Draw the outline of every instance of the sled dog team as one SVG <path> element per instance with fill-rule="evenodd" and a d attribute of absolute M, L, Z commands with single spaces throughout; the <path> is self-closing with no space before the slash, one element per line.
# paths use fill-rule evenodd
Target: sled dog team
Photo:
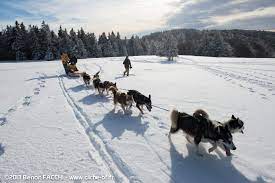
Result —
<path fill-rule="evenodd" d="M 92 81 L 94 87 L 98 92 L 102 96 L 105 90 L 107 94 L 111 91 L 113 95 L 114 106 L 115 108 L 117 104 L 120 104 L 122 109 L 125 115 L 127 109 L 128 111 L 132 106 L 133 102 L 135 102 L 137 107 L 142 114 L 144 113 L 143 108 L 144 104 L 148 110 L 151 111 L 152 107 L 151 99 L 151 95 L 148 97 L 135 90 L 128 90 L 128 92 L 123 92 L 118 90 L 117 85 L 118 84 L 108 81 L 106 81 L 102 82 L 99 76 L 100 71 L 93 76 Z M 82 76 L 83 80 L 85 84 L 90 83 L 91 78 L 87 73 L 83 73 Z"/>
<path fill-rule="evenodd" d="M 171 126 L 169 134 L 169 139 L 171 134 L 178 132 L 180 130 L 182 130 L 186 136 L 187 141 L 195 144 L 196 148 L 196 153 L 202 157 L 202 153 L 198 151 L 200 142 L 208 142 L 213 146 L 208 149 L 209 154 L 219 147 L 224 150 L 227 156 L 231 155 L 231 150 L 236 150 L 236 146 L 234 145 L 232 133 L 233 134 L 238 132 L 243 133 L 244 127 L 243 121 L 233 115 L 231 117 L 228 121 L 222 123 L 218 121 L 210 119 L 210 118 L 207 112 L 201 109 L 196 110 L 192 115 L 173 109 L 170 114 Z M 104 91 L 108 94 L 110 90 L 113 94 L 114 110 L 119 103 L 125 115 L 127 110 L 131 109 L 134 101 L 141 114 L 144 114 L 143 109 L 144 104 L 150 112 L 152 108 L 151 95 L 147 97 L 139 92 L 135 90 L 128 90 L 128 92 L 118 91 L 117 84 L 109 81 L 101 81 L 99 74 L 100 70 L 91 78 L 91 76 L 85 72 L 79 74 L 83 79 L 85 85 L 89 86 L 91 80 L 95 90 L 97 90 L 100 95 L 103 95 Z"/>

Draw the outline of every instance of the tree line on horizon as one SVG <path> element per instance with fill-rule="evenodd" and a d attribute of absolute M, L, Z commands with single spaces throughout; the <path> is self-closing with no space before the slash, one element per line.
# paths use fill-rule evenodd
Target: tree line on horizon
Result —
<path fill-rule="evenodd" d="M 275 57 L 275 32 L 244 30 L 206 30 L 184 29 L 178 29 L 153 33 L 140 37 L 134 35 L 130 38 L 121 38 L 120 34 L 112 32 L 107 34 L 104 32 L 97 38 L 94 33 L 85 32 L 82 28 L 76 31 L 74 29 L 68 30 L 60 27 L 57 34 L 43 21 L 40 27 L 33 25 L 29 25 L 27 29 L 23 23 L 16 21 L 14 26 L 9 25 L 0 32 L 0 60 L 51 60 L 60 59 L 60 54 L 64 52 L 69 54 L 74 55 L 78 58 L 92 58 L 107 57 L 149 55 L 165 56 L 172 61 L 174 56 L 181 55 L 212 56 L 217 57 Z"/>

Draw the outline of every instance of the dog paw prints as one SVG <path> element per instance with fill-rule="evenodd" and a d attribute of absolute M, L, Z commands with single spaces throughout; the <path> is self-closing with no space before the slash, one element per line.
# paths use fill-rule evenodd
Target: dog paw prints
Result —
<path fill-rule="evenodd" d="M 5 148 L 2 144 L 1 142 L 0 145 L 0 156 L 4 154 L 5 150 Z"/>
<path fill-rule="evenodd" d="M 23 100 L 23 105 L 25 106 L 29 106 L 31 102 L 31 98 L 33 97 L 30 96 L 26 96 Z"/>
<path fill-rule="evenodd" d="M 245 87 L 241 84 L 239 84 L 239 87 L 243 88 Z"/>
<path fill-rule="evenodd" d="M 45 86 L 46 82 L 44 77 L 41 77 L 43 78 L 39 80 L 39 83 L 38 83 L 40 87 L 44 88 L 46 85 Z"/>
<path fill-rule="evenodd" d="M 166 130 L 170 128 L 167 126 L 168 125 L 163 122 L 158 122 L 158 127 L 162 129 L 166 129 Z"/>
<path fill-rule="evenodd" d="M 261 93 L 260 95 L 262 99 L 268 99 L 265 94 Z"/>
<path fill-rule="evenodd" d="M 7 121 L 6 117 L 0 117 L 0 126 L 3 126 Z"/>
<path fill-rule="evenodd" d="M 38 72 L 36 73 L 39 74 L 37 86 L 38 87 L 34 88 L 34 95 L 38 95 L 40 93 L 41 89 L 41 88 L 45 88 L 46 86 L 46 80 L 45 79 L 46 75 L 44 74 L 42 74 Z"/>
<path fill-rule="evenodd" d="M 37 95 L 39 94 L 40 90 L 40 88 L 35 88 L 34 90 L 34 94 Z"/>
<path fill-rule="evenodd" d="M 248 88 L 249 92 L 254 93 L 255 92 L 253 88 L 249 87 L 251 88 Z"/>

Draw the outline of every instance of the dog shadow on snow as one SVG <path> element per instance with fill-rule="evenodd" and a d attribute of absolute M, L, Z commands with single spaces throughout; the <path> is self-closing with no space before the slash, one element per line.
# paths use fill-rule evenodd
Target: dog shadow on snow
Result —
<path fill-rule="evenodd" d="M 80 85 L 69 88 L 67 89 L 72 91 L 75 92 L 79 92 L 83 90 L 89 90 L 90 88 L 83 84 L 80 84 Z"/>
<path fill-rule="evenodd" d="M 109 97 L 104 95 L 105 96 L 98 95 L 100 94 L 93 94 L 95 93 L 88 95 L 78 101 L 86 105 L 92 105 L 98 103 L 105 103 L 110 101 L 110 98 Z"/>
<path fill-rule="evenodd" d="M 125 76 L 121 75 L 116 76 L 115 79 L 116 80 L 129 77 L 132 76 L 137 76 L 134 74 L 129 74 L 129 76 Z"/>
<path fill-rule="evenodd" d="M 142 117 L 141 115 L 137 116 L 132 116 L 129 114 L 124 115 L 122 111 L 119 111 L 115 113 L 114 110 L 112 110 L 104 116 L 104 118 L 96 125 L 102 125 L 111 135 L 113 140 L 115 138 L 121 139 L 120 138 L 125 131 L 131 131 L 135 133 L 137 137 L 139 135 L 144 136 L 145 133 L 149 126 L 149 123 L 147 122 L 142 122 Z"/>
<path fill-rule="evenodd" d="M 53 79 L 61 77 L 61 78 L 76 79 L 80 77 L 70 77 L 65 74 L 61 74 L 63 75 L 51 75 L 53 76 L 44 75 L 42 76 L 31 78 L 24 81 L 40 80 Z"/>
<path fill-rule="evenodd" d="M 196 150 L 194 144 L 186 144 L 187 152 L 188 150 L 188 154 L 185 158 L 181 153 L 178 152 L 170 138 L 169 139 L 170 148 L 171 164 L 171 178 L 170 183 L 185 182 L 192 183 L 203 182 L 207 182 L 211 183 L 216 182 L 228 183 L 239 182 L 245 183 L 252 182 L 262 183 L 265 182 L 262 177 L 257 177 L 257 181 L 252 181 L 245 177 L 232 163 L 232 156 L 226 157 L 221 151 L 217 150 L 216 151 L 221 158 L 219 159 L 216 155 L 212 154 L 208 154 L 205 149 L 200 148 L 200 151 L 203 152 L 204 157 L 200 157 L 196 154 Z"/>

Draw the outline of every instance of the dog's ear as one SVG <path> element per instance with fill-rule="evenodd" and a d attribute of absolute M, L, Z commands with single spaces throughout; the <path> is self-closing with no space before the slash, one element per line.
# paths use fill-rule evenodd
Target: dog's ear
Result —
<path fill-rule="evenodd" d="M 151 95 L 149 93 L 149 99 L 151 99 Z"/>
<path fill-rule="evenodd" d="M 116 81 L 114 85 L 117 86 L 117 85 Z"/>
<path fill-rule="evenodd" d="M 231 116 L 232 119 L 236 119 L 234 115 Z"/>

